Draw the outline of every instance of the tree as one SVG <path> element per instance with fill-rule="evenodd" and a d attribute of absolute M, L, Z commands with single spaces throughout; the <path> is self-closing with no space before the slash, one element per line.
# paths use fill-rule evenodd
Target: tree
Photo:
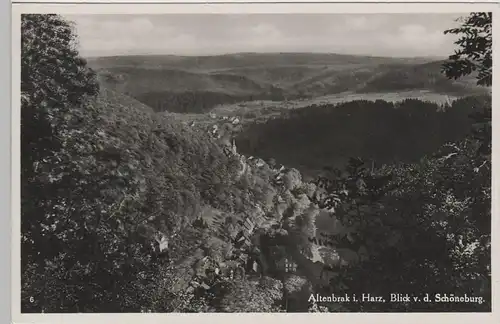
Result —
<path fill-rule="evenodd" d="M 22 212 L 21 219 L 22 287 L 21 306 L 23 312 L 131 312 L 145 310 L 156 312 L 175 311 L 198 298 L 189 311 L 208 310 L 207 295 L 198 296 L 186 286 L 192 281 L 191 264 L 204 257 L 193 253 L 201 246 L 210 246 L 205 238 L 217 235 L 218 224 L 202 230 L 190 226 L 205 205 L 222 211 L 221 216 L 233 211 L 238 203 L 245 210 L 273 194 L 269 171 L 261 170 L 259 175 L 249 175 L 249 188 L 236 186 L 240 160 L 235 156 L 228 157 L 216 141 L 148 110 L 127 98 L 104 87 L 99 89 L 95 76 L 75 50 L 76 38 L 70 23 L 56 15 L 25 15 L 22 19 Z M 262 300 L 253 309 L 271 309 L 270 302 L 281 297 L 278 282 L 272 281 L 270 288 L 263 282 L 256 289 Z M 213 259 L 220 261 L 229 254 L 230 243 L 217 242 L 210 251 Z M 168 256 L 159 254 L 154 247 L 155 237 L 168 238 Z M 247 299 L 243 298 L 239 309 L 243 309 Z M 219 246 L 229 251 L 218 251 Z"/>
<path fill-rule="evenodd" d="M 23 312 L 77 312 L 139 310 L 139 305 L 146 305 L 154 299 L 150 292 L 136 296 L 137 291 L 152 291 L 148 286 L 158 272 L 159 262 L 152 259 L 152 253 L 147 241 L 137 230 L 137 218 L 142 216 L 137 207 L 138 194 L 146 188 L 141 174 L 137 172 L 138 162 L 123 139 L 114 136 L 112 127 L 117 118 L 103 122 L 105 107 L 97 96 L 99 89 L 95 75 L 76 51 L 76 36 L 70 23 L 56 15 L 23 15 L 22 19 L 21 134 L 21 250 L 22 288 L 21 303 Z"/>
<path fill-rule="evenodd" d="M 446 30 L 444 34 L 453 34 L 460 35 L 459 39 L 454 43 L 459 46 L 453 55 L 449 56 L 450 61 L 443 64 L 443 71 L 448 78 L 457 79 L 477 71 L 477 84 L 483 86 L 492 86 L 492 12 L 473 12 L 467 17 L 458 18 L 462 23 L 461 27 Z M 478 150 L 478 154 L 483 156 L 487 159 L 491 159 L 491 138 L 492 134 L 491 123 L 492 114 L 491 109 L 491 100 L 480 107 L 482 111 L 478 110 L 471 116 L 476 123 L 474 131 L 474 135 L 482 144 Z"/>
<path fill-rule="evenodd" d="M 222 299 L 219 307 L 221 311 L 226 312 L 280 312 L 283 295 L 283 285 L 281 281 L 268 277 L 264 277 L 258 281 L 245 279 L 231 283 L 227 293 Z"/>
<path fill-rule="evenodd" d="M 478 71 L 477 80 L 477 85 L 491 86 L 492 82 L 492 12 L 473 12 L 468 17 L 459 19 L 463 24 L 459 27 L 446 30 L 444 34 L 453 34 L 460 35 L 459 39 L 454 43 L 459 46 L 453 55 L 448 56 L 450 61 L 443 65 L 443 70 L 447 77 L 455 79 L 468 75 L 475 71 Z"/>
<path fill-rule="evenodd" d="M 369 304 L 352 304 L 347 307 L 355 311 L 491 311 L 491 272 L 490 268 L 491 222 L 491 101 L 474 98 L 457 101 L 444 115 L 445 121 L 456 127 L 466 127 L 467 123 L 460 123 L 458 108 L 468 112 L 474 111 L 475 129 L 463 138 L 446 144 L 434 153 L 413 164 L 389 166 L 386 170 L 374 170 L 389 184 L 378 188 L 368 185 L 364 194 L 352 185 L 349 194 L 356 193 L 357 201 L 344 200 L 347 205 L 357 205 L 366 198 L 379 200 L 381 208 L 370 207 L 366 212 L 365 219 L 376 219 L 376 223 L 358 228 L 362 237 L 378 233 L 376 249 L 372 244 L 367 244 L 370 255 L 367 261 L 347 267 L 339 276 L 347 286 L 344 290 L 350 293 L 371 293 L 388 296 L 395 291 L 417 295 L 448 292 L 457 295 L 482 296 L 482 304 L 441 304 L 389 303 L 383 305 Z M 459 78 L 478 70 L 478 85 L 491 86 L 491 13 L 472 13 L 464 22 L 462 27 L 446 32 L 463 35 L 457 43 L 461 47 L 444 66 L 443 70 L 449 78 Z M 332 281 L 327 292 L 341 292 L 336 281 Z M 414 108 L 422 109 L 421 104 Z"/>
<path fill-rule="evenodd" d="M 57 15 L 23 14 L 21 20 L 21 192 L 22 262 L 23 284 L 29 285 L 33 294 L 36 278 L 32 272 L 40 274 L 44 272 L 43 267 L 57 269 L 57 265 L 47 263 L 47 258 L 56 257 L 59 251 L 51 251 L 56 240 L 47 233 L 57 225 L 53 222 L 64 223 L 64 219 L 54 220 L 57 208 L 73 208 L 56 193 L 59 189 L 56 183 L 61 181 L 63 176 L 62 165 L 71 161 L 71 156 L 63 153 L 71 130 L 68 126 L 74 119 L 70 122 L 70 112 L 81 104 L 86 98 L 97 94 L 99 89 L 94 73 L 86 68 L 86 62 L 76 52 L 76 37 L 70 24 Z M 28 305 L 37 309 L 43 301 L 36 297 L 34 302 Z M 34 296 L 22 296 L 30 299 Z"/>
<path fill-rule="evenodd" d="M 434 157 L 424 158 L 418 163 L 405 166 L 391 166 L 375 170 L 375 177 L 389 183 L 382 187 L 383 195 L 379 196 L 380 208 L 373 206 L 366 210 L 357 227 L 358 235 L 366 245 L 369 259 L 358 264 L 352 264 L 340 272 L 339 277 L 331 282 L 325 293 L 369 293 L 386 296 L 395 291 L 413 294 L 437 293 L 445 291 L 480 296 L 486 301 L 480 305 L 459 305 L 398 303 L 376 304 L 348 304 L 348 308 L 353 311 L 380 311 L 384 310 L 411 311 L 431 310 L 436 311 L 469 311 L 473 309 L 484 311 L 490 309 L 490 271 L 489 266 L 490 234 L 490 189 L 491 173 L 488 167 L 474 168 L 480 158 L 474 154 L 478 144 L 474 139 L 466 139 L 454 145 L 453 156 L 445 148 Z M 368 177 L 367 188 L 370 193 L 377 188 Z M 360 203 L 344 199 L 346 207 Z M 355 241 L 347 242 L 346 246 L 357 246 Z M 358 214 L 345 216 L 355 221 Z M 392 176 L 385 180 L 385 174 Z"/>

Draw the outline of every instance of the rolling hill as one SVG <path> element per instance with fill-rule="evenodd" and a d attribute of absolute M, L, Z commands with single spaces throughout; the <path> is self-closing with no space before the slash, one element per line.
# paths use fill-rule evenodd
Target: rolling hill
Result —
<path fill-rule="evenodd" d="M 383 94 L 393 97 L 459 91 L 437 75 L 438 62 L 317 54 L 240 54 L 211 57 L 127 57 L 92 60 L 99 76 L 90 71 L 73 46 L 73 26 L 58 15 L 26 14 L 21 16 L 21 95 L 20 250 L 20 305 L 23 313 L 45 313 L 340 312 L 491 311 L 491 98 L 465 97 L 443 105 L 421 100 L 386 101 Z M 420 295 L 445 292 L 474 293 L 477 303 L 326 303 L 308 300 L 311 294 L 388 296 L 394 293 Z M 210 107 L 218 103 L 255 100 L 240 108 L 260 107 L 266 118 L 241 122 L 237 115 L 227 116 Z M 291 95 L 342 101 L 338 104 L 311 105 L 311 100 L 291 100 L 306 106 L 287 107 Z M 261 97 L 285 98 L 274 107 L 253 99 Z M 457 96 L 477 91 L 466 81 Z M 298 169 L 309 171 L 327 166 L 316 179 Z M 365 96 L 375 98 L 382 93 L 382 100 L 359 100 Z M 347 167 L 335 170 L 348 157 Z M 469 113 L 477 111 L 473 125 Z M 472 127 L 477 132 L 464 139 Z"/>
<path fill-rule="evenodd" d="M 89 65 L 94 68 L 123 67 L 149 67 L 161 69 L 166 68 L 175 68 L 194 71 L 216 71 L 249 67 L 264 66 L 303 66 L 318 65 L 337 66 L 347 64 L 381 64 L 388 63 L 413 64 L 429 62 L 429 59 L 421 58 L 393 58 L 335 54 L 305 53 L 237 53 L 230 54 L 207 56 L 186 56 L 164 55 L 145 55 L 94 57 L 88 59 Z"/>
<path fill-rule="evenodd" d="M 397 102 L 357 100 L 335 104 L 316 105 L 285 111 L 275 118 L 271 118 L 264 122 L 249 123 L 242 132 L 237 135 L 236 143 L 240 151 L 245 154 L 274 159 L 278 162 L 292 166 L 304 173 L 320 171 L 325 167 L 344 167 L 350 157 L 359 157 L 374 161 L 377 165 L 397 163 L 411 163 L 419 160 L 422 156 L 431 154 L 444 144 L 462 139 L 470 132 L 473 122 L 469 116 L 489 102 L 486 96 L 471 96 L 453 101 L 443 112 L 441 105 L 416 99 L 408 99 Z"/>
<path fill-rule="evenodd" d="M 156 111 L 167 111 L 189 113 L 205 113 L 217 105 L 259 100 L 284 101 L 301 98 L 310 98 L 345 93 L 381 93 L 410 90 L 423 90 L 435 93 L 459 96 L 483 92 L 472 83 L 473 77 L 459 81 L 448 80 L 440 72 L 442 61 L 435 61 L 418 58 L 408 59 L 329 54 L 297 53 L 280 53 L 270 54 L 242 53 L 213 56 L 190 57 L 186 56 L 126 56 L 93 58 L 89 59 L 89 66 L 98 72 L 101 84 L 115 91 L 126 94 L 151 107 Z"/>

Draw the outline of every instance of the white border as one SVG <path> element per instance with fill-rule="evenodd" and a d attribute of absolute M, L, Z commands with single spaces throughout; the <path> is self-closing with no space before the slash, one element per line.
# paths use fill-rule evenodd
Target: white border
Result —
<path fill-rule="evenodd" d="M 498 207 L 498 200 L 493 198 L 492 205 L 493 224 L 492 229 L 492 252 L 493 290 L 492 313 L 417 313 L 405 314 L 375 313 L 300 314 L 128 314 L 20 314 L 20 154 L 20 13 L 99 14 L 158 14 L 162 13 L 179 14 L 183 13 L 198 14 L 220 13 L 231 14 L 264 13 L 321 13 L 325 14 L 354 13 L 438 13 L 450 12 L 463 13 L 474 11 L 493 11 L 494 35 L 500 35 L 499 8 L 495 1 L 488 1 L 493 4 L 463 3 L 458 4 L 444 3 L 429 4 L 425 3 L 328 3 L 318 4 L 294 3 L 280 4 L 276 3 L 188 4 L 123 4 L 126 0 L 119 4 L 104 3 L 98 4 L 21 4 L 17 3 L 12 5 L 12 153 L 12 252 L 11 256 L 12 284 L 12 322 L 17 323 L 113 323 L 134 323 L 145 320 L 149 324 L 170 322 L 177 323 L 191 323 L 195 322 L 210 323 L 254 323 L 258 321 L 272 322 L 307 321 L 330 323 L 334 321 L 379 322 L 384 324 L 397 323 L 416 323 L 429 322 L 458 324 L 476 322 L 483 324 L 500 322 L 497 292 L 499 283 L 498 279 L 500 264 L 500 258 L 496 257 L 494 251 L 497 251 L 498 237 L 495 230 L 499 224 L 497 215 Z M 499 132 L 494 128 L 500 112 L 493 108 L 493 165 L 498 160 L 497 144 Z M 494 168 L 492 183 L 492 197 L 497 198 L 498 192 L 498 177 Z M 494 63 L 498 60 L 498 49 L 499 43 L 494 36 Z M 493 90 L 493 107 L 498 104 L 497 92 Z M 499 78 L 493 77 L 493 89 L 498 89 Z M 22 0 L 18 2 L 29 2 Z M 92 0 L 88 2 L 99 2 Z"/>
<path fill-rule="evenodd" d="M 473 2 L 477 4 L 483 3 L 498 4 L 498 0 L 465 1 L 446 0 L 434 1 L 428 1 L 424 0 L 416 1 L 398 0 L 400 1 L 380 0 L 374 0 L 338 1 L 321 1 L 285 0 L 272 1 L 264 0 L 254 0 L 250 1 L 240 0 L 214 0 L 210 1 L 194 0 L 181 1 L 171 0 L 142 0 L 144 1 L 136 0 L 106 0 L 108 1 L 92 0 L 81 1 L 75 0 L 14 0 L 13 3 L 58 3 L 65 4 L 85 2 L 83 3 L 94 3 L 99 4 L 108 3 L 112 4 L 114 3 L 121 4 L 125 3 L 136 4 L 173 4 L 177 3 L 183 5 L 191 3 L 193 4 L 208 3 L 221 3 L 225 4 L 234 3 L 241 3 L 264 4 L 268 5 L 270 3 L 289 3 L 296 4 L 309 2 L 309 4 L 314 2 L 325 3 L 329 2 L 334 3 L 342 3 L 342 2 L 350 4 L 357 3 L 375 3 L 375 4 L 383 2 L 388 3 L 420 3 L 424 4 L 429 3 L 454 3 L 452 4 L 461 3 L 468 3 Z"/>
<path fill-rule="evenodd" d="M 252 3 L 246 2 L 226 4 L 218 3 L 186 3 L 182 4 L 176 3 L 161 3 L 156 4 L 144 3 L 132 3 L 132 0 L 127 0 L 123 3 L 118 4 L 108 3 L 100 3 L 96 0 L 89 0 L 93 3 L 77 4 L 41 3 L 47 1 L 43 0 L 39 3 L 31 4 L 13 3 L 13 35 L 18 32 L 15 28 L 15 16 L 25 13 L 49 13 L 72 14 L 250 14 L 274 14 L 307 13 L 312 14 L 367 13 L 457 13 L 461 14 L 476 11 L 497 11 L 498 5 L 480 3 L 472 1 L 465 3 L 456 4 L 436 2 L 432 4 L 426 3 L 401 3 L 375 2 L 366 0 L 362 3 L 265 3 Z"/>

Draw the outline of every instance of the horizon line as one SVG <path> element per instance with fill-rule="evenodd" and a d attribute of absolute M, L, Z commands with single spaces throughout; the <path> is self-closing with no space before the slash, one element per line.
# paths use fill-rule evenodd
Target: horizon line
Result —
<path fill-rule="evenodd" d="M 432 55 L 426 56 L 387 56 L 363 54 L 348 54 L 332 52 L 323 52 L 283 51 L 261 52 L 249 52 L 230 52 L 214 54 L 205 54 L 201 55 L 191 54 L 174 54 L 170 53 L 140 54 L 136 54 L 126 53 L 122 54 L 100 55 L 81 55 L 82 57 L 89 58 L 103 58 L 124 57 L 153 56 L 188 57 L 218 57 L 236 55 L 276 55 L 299 54 L 326 55 L 348 56 L 355 57 L 383 58 L 402 59 L 447 59 L 447 56 Z"/>

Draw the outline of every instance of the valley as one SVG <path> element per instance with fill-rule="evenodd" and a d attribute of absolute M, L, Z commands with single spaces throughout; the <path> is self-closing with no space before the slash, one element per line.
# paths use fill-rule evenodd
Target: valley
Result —
<path fill-rule="evenodd" d="M 261 54 L 244 53 L 209 57 L 142 56 L 89 58 L 89 66 L 97 71 L 101 84 L 111 89 L 128 95 L 150 106 L 157 111 L 165 111 L 187 113 L 205 113 L 219 106 L 229 108 L 244 102 L 277 101 L 286 103 L 282 107 L 292 107 L 358 98 L 389 98 L 394 101 L 398 98 L 417 97 L 432 100 L 447 100 L 447 95 L 452 97 L 475 94 L 484 94 L 486 90 L 474 84 L 474 76 L 458 80 L 449 80 L 441 74 L 441 61 L 433 61 L 422 59 L 403 59 L 329 54 L 291 53 Z"/>
<path fill-rule="evenodd" d="M 276 178 L 280 173 L 279 168 L 296 168 L 301 173 L 304 186 L 325 174 L 325 168 L 345 169 L 352 157 L 360 157 L 370 162 L 372 168 L 381 169 L 386 165 L 415 163 L 423 156 L 432 154 L 447 142 L 459 140 L 466 136 L 471 125 L 468 117 L 474 106 L 481 106 L 489 91 L 478 87 L 470 80 L 451 81 L 440 75 L 440 63 L 415 60 L 345 56 L 293 55 L 280 55 L 234 54 L 223 58 L 153 57 L 134 57 L 104 58 L 89 61 L 97 69 L 101 85 L 125 98 L 129 96 L 161 115 L 191 131 L 213 138 L 224 146 L 232 147 L 242 164 L 242 177 L 254 177 L 260 167 L 270 171 Z M 293 240 L 286 244 L 301 273 L 316 286 L 325 285 L 345 268 L 351 267 L 376 255 L 373 248 L 370 253 L 363 244 L 354 248 L 351 241 L 341 242 L 337 239 L 364 232 L 357 226 L 347 226 L 325 209 L 321 209 L 314 218 L 315 235 L 311 236 L 310 255 L 305 256 L 290 247 L 297 243 Z M 228 217 L 218 208 L 204 213 L 202 218 L 209 228 L 223 228 L 224 219 Z M 285 195 L 275 195 L 292 209 L 302 197 L 288 191 Z M 268 231 L 277 226 L 288 226 L 267 218 L 267 225 L 260 224 L 260 230 Z M 399 242 L 401 233 L 394 229 L 392 239 L 383 238 L 391 246 Z M 336 237 L 334 246 L 327 245 L 328 237 Z M 306 205 L 311 203 L 308 196 Z"/>
<path fill-rule="evenodd" d="M 467 134 L 470 123 L 468 117 L 473 106 L 481 105 L 489 90 L 475 86 L 472 77 L 453 82 L 440 74 L 440 62 L 417 59 L 377 58 L 342 55 L 326 55 L 302 53 L 268 54 L 244 53 L 210 57 L 140 56 L 89 59 L 89 63 L 97 72 L 102 86 L 122 98 L 133 98 L 148 108 L 193 132 L 208 135 L 224 145 L 236 144 L 237 155 L 243 159 L 256 158 L 266 165 L 271 162 L 298 169 L 306 182 L 324 174 L 324 168 L 345 168 L 351 157 L 360 157 L 370 162 L 373 167 L 381 168 L 384 164 L 413 163 L 423 156 L 434 152 L 445 143 L 461 139 Z M 302 265 L 317 275 L 329 261 L 338 264 L 343 259 L 329 247 L 317 245 L 313 249 L 311 261 L 303 260 Z M 353 230 L 343 227 L 340 223 L 332 228 L 331 215 L 327 212 L 320 212 L 316 219 L 316 226 L 323 234 L 343 236 Z M 357 251 L 344 250 L 343 255 L 354 260 L 358 260 Z M 399 136 L 392 136 L 397 128 Z"/>
<path fill-rule="evenodd" d="M 407 58 L 299 52 L 243 53 L 203 55 L 217 34 L 226 46 L 238 41 L 227 34 L 238 31 L 254 47 L 265 35 L 290 40 L 275 33 L 283 16 L 273 16 L 269 25 L 235 25 L 231 15 L 220 16 L 209 25 L 182 21 L 182 33 L 173 32 L 173 15 L 145 15 L 128 22 L 125 16 L 90 15 L 78 18 L 80 30 L 62 16 L 53 14 L 23 14 L 21 20 L 21 241 L 21 308 L 23 313 L 155 313 L 410 312 L 491 311 L 491 165 L 492 143 L 491 53 L 486 50 L 478 66 L 465 65 L 457 56 Z M 473 293 L 487 300 L 483 305 L 457 305 L 422 303 L 352 303 L 336 304 L 311 301 L 309 295 L 373 295 L 441 293 L 450 291 Z M 376 33 L 410 38 L 425 30 L 403 24 L 410 16 L 386 15 L 398 28 L 381 29 Z M 121 55 L 117 53 L 156 53 L 163 45 L 173 46 L 160 52 L 172 54 L 175 41 L 192 43 L 199 55 Z M 77 31 L 82 32 L 82 45 L 99 44 L 117 55 L 83 58 L 79 53 Z M 314 39 L 318 49 L 327 43 L 345 41 L 328 20 L 314 33 L 325 32 L 323 40 Z M 484 26 L 484 35 L 491 31 L 491 14 L 471 13 L 468 26 Z M 376 35 L 363 28 L 361 19 L 334 19 L 372 40 Z M 378 45 L 392 55 L 393 43 L 415 50 L 415 44 L 399 44 L 394 37 Z M 177 37 L 196 30 L 205 34 L 201 38 Z M 479 50 L 489 42 L 478 38 Z M 101 27 L 88 27 L 92 21 Z"/>
<path fill-rule="evenodd" d="M 349 154 L 364 155 L 349 148 L 337 150 L 332 146 L 333 155 L 324 150 L 321 143 L 313 153 L 311 142 L 328 140 L 319 134 L 305 142 L 308 150 L 300 153 L 300 147 L 279 144 L 275 147 L 272 143 L 282 141 L 270 134 L 265 142 L 249 149 L 244 139 L 252 128 L 259 133 L 266 123 L 287 118 L 294 111 L 314 111 L 307 108 L 339 106 L 355 101 L 370 102 L 383 101 L 395 104 L 408 99 L 437 104 L 436 109 L 442 106 L 451 105 L 459 98 L 467 96 L 487 96 L 490 89 L 476 86 L 473 75 L 452 81 L 441 74 L 442 61 L 422 58 L 406 59 L 330 54 L 296 53 L 278 53 L 272 54 L 242 53 L 216 56 L 197 57 L 169 56 L 133 56 L 90 58 L 89 65 L 96 70 L 101 86 L 116 92 L 134 98 L 152 109 L 184 124 L 206 131 L 236 120 L 238 125 L 226 128 L 229 137 L 238 139 L 238 146 L 246 154 L 260 156 L 264 158 L 277 157 L 280 163 L 296 167 L 303 172 L 315 174 L 327 164 L 339 166 L 346 162 Z M 308 132 L 308 126 L 297 124 L 301 132 Z M 381 132 L 382 126 L 373 126 L 375 132 Z M 333 131 L 332 135 L 348 136 Z M 360 142 L 367 139 L 358 138 L 353 140 Z M 291 150 L 282 156 L 282 150 Z M 369 153 L 367 158 L 374 158 Z M 337 118 L 332 115 L 326 118 Z M 295 143 L 303 143 L 302 139 Z"/>

